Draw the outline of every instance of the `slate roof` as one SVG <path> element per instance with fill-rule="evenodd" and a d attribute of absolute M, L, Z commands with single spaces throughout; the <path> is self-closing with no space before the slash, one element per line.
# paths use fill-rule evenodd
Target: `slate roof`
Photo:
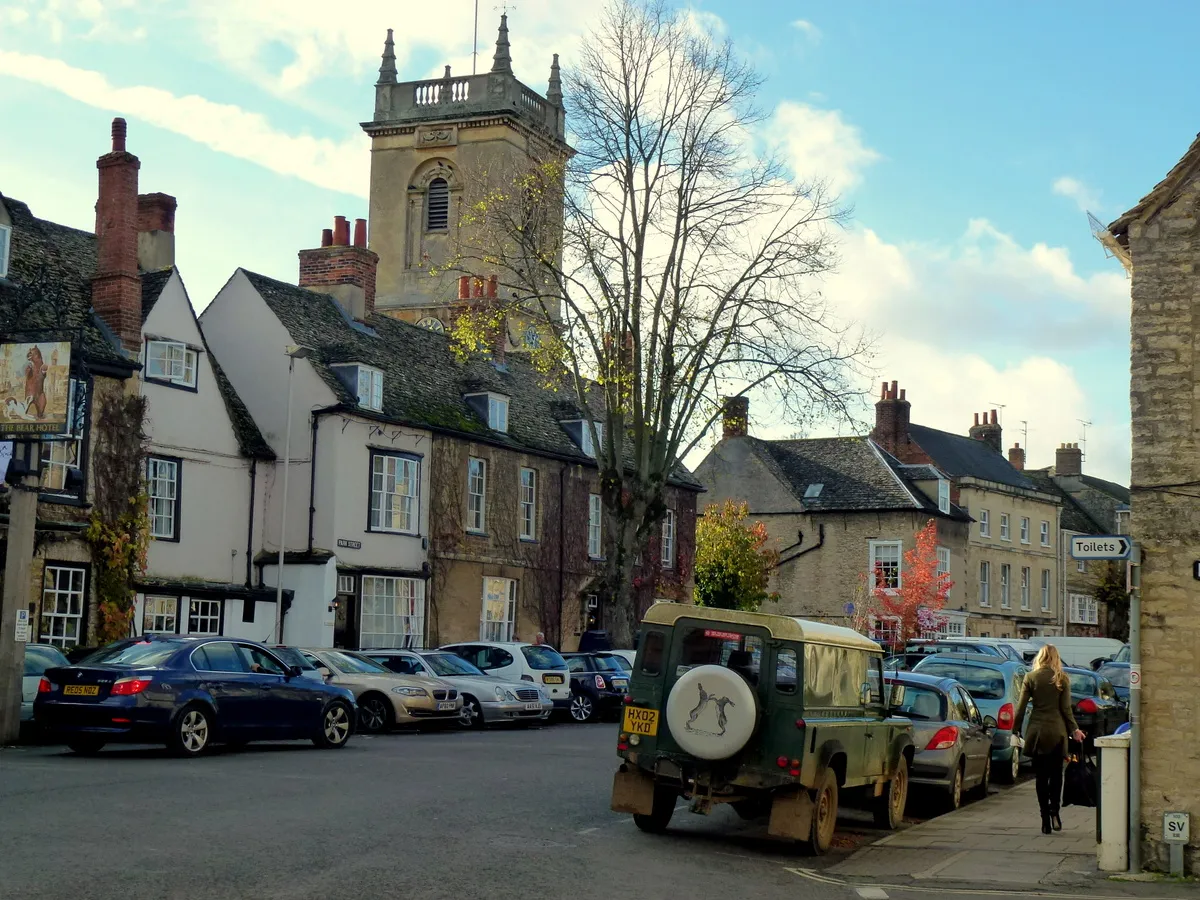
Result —
<path fill-rule="evenodd" d="M 365 324 L 354 321 L 333 297 L 247 271 L 240 270 L 297 343 L 314 348 L 310 361 L 347 411 L 400 424 L 459 435 L 522 452 L 531 452 L 594 465 L 559 423 L 566 420 L 582 418 L 567 384 L 557 391 L 546 386 L 546 377 L 518 354 L 509 354 L 502 370 L 489 360 L 476 358 L 461 361 L 453 354 L 449 337 L 378 313 Z M 332 369 L 336 363 L 361 363 L 383 372 L 383 408 L 380 414 L 359 408 L 356 398 Z M 491 430 L 463 399 L 466 394 L 487 392 L 505 395 L 510 399 L 509 430 L 505 434 Z M 699 482 L 681 467 L 671 479 L 675 485 L 703 491 Z"/>
<path fill-rule="evenodd" d="M 1085 474 L 1081 476 L 1082 483 L 1104 493 L 1123 504 L 1128 505 L 1131 501 L 1131 492 L 1129 488 L 1118 484 L 1091 476 Z"/>
<path fill-rule="evenodd" d="M 141 273 L 142 295 L 142 320 L 143 327 L 154 307 L 154 306 L 174 271 L 173 266 L 162 270 Z"/>
<path fill-rule="evenodd" d="M 91 312 L 91 277 L 95 269 L 95 238 L 93 234 L 36 218 L 25 203 L 0 195 L 12 224 L 9 270 L 6 278 L 0 280 L 0 332 L 46 329 L 79 330 L 84 357 L 90 364 L 114 366 L 132 373 L 138 366 L 121 352 L 119 342 L 108 327 Z"/>
<path fill-rule="evenodd" d="M 1033 483 L 1019 471 L 1002 455 L 980 440 L 910 423 L 909 436 L 934 462 L 946 474 L 956 477 L 972 477 L 1029 490 L 1033 490 Z"/>
<path fill-rule="evenodd" d="M 806 511 L 841 511 L 922 510 L 933 515 L 943 515 L 904 471 L 905 466 L 865 436 L 794 440 L 771 440 L 744 438 L 755 453 L 802 504 Z M 966 520 L 968 516 L 952 505 L 950 517 Z M 809 485 L 822 484 L 820 492 L 814 496 L 806 496 Z M 933 467 L 921 467 L 931 471 L 932 477 L 938 477 Z"/>
<path fill-rule="evenodd" d="M 1172 196 L 1176 190 L 1200 165 L 1200 134 L 1177 163 L 1159 183 L 1136 204 L 1109 225 L 1108 230 L 1121 245 L 1128 246 L 1128 227 L 1145 214 L 1155 211 L 1170 202 Z"/>
<path fill-rule="evenodd" d="M 1064 530 L 1085 534 L 1105 534 L 1107 530 L 1094 520 L 1082 506 L 1065 490 L 1061 487 L 1049 473 L 1048 469 L 1027 470 L 1026 474 L 1038 490 L 1061 499 L 1062 505 L 1060 527 Z"/>

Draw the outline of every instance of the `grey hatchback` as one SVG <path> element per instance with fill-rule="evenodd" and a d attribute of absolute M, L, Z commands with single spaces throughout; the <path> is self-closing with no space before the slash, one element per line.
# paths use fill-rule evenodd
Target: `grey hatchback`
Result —
<path fill-rule="evenodd" d="M 923 659 L 912 671 L 921 674 L 953 679 L 961 683 L 984 715 L 996 719 L 997 726 L 992 735 L 991 761 L 993 774 L 1001 782 L 1011 784 L 1018 778 L 1021 753 L 1013 736 L 1015 712 L 1024 680 L 1030 670 L 1024 664 L 1009 660 L 989 659 L 981 656 L 955 653 L 943 653 Z"/>

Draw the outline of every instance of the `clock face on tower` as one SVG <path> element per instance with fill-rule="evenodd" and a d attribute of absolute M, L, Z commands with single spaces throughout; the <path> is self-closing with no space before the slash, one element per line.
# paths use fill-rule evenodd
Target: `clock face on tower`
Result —
<path fill-rule="evenodd" d="M 420 319 L 417 323 L 418 327 L 426 328 L 432 331 L 440 333 L 444 332 L 444 326 L 440 319 L 430 316 Z"/>

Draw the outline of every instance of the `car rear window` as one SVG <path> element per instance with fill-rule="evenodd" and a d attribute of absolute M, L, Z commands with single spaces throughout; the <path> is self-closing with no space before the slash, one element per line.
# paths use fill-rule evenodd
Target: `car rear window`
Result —
<path fill-rule="evenodd" d="M 297 667 L 303 670 L 316 670 L 295 648 L 279 647 L 273 647 L 272 650 L 274 654 L 286 664 Z"/>
<path fill-rule="evenodd" d="M 568 668 L 566 660 L 555 650 L 543 645 L 531 645 L 520 648 L 527 662 L 532 669 L 541 671 L 546 670 L 560 670 Z"/>
<path fill-rule="evenodd" d="M 438 676 L 483 676 L 486 674 L 467 661 L 455 655 L 449 653 L 425 654 L 423 658 Z"/>
<path fill-rule="evenodd" d="M 1081 698 L 1097 696 L 1097 685 L 1094 677 L 1090 675 L 1069 673 L 1069 677 L 1072 696 Z"/>
<path fill-rule="evenodd" d="M 1006 697 L 1004 676 L 1002 672 L 977 666 L 963 665 L 945 662 L 923 663 L 919 669 L 920 674 L 934 675 L 952 678 L 963 684 L 975 700 L 1000 700 Z"/>
<path fill-rule="evenodd" d="M 27 647 L 25 652 L 23 676 L 41 675 L 49 668 L 67 666 L 71 664 L 62 653 L 52 648 L 33 648 Z"/>
<path fill-rule="evenodd" d="M 889 680 L 888 684 L 902 684 L 905 689 L 904 704 L 896 710 L 898 715 L 905 717 L 923 721 L 940 721 L 945 719 L 945 710 L 944 699 L 940 692 L 932 689 L 906 682 L 894 682 Z"/>
<path fill-rule="evenodd" d="M 1129 688 L 1129 668 L 1121 666 L 1116 666 L 1110 667 L 1106 666 L 1099 669 L 1099 675 L 1108 680 L 1116 687 L 1123 688 Z"/>
<path fill-rule="evenodd" d="M 133 643 L 121 647 L 105 648 L 85 658 L 79 665 L 101 664 L 110 665 L 124 665 L 144 667 L 153 667 L 161 665 L 178 652 L 182 644 L 178 642 L 157 640 Z"/>
<path fill-rule="evenodd" d="M 689 627 L 684 630 L 680 658 L 680 668 L 685 669 L 703 665 L 717 665 L 746 670 L 756 675 L 760 668 L 762 649 L 762 639 L 756 635 L 740 633 L 732 626 L 717 622 L 713 627 Z"/>
<path fill-rule="evenodd" d="M 595 658 L 599 669 L 621 673 L 627 670 L 618 657 L 610 656 L 597 656 Z"/>

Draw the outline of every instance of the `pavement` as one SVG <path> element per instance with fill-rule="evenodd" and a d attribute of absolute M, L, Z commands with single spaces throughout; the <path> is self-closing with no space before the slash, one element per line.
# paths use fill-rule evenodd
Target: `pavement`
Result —
<path fill-rule="evenodd" d="M 321 751 L 304 742 L 252 745 L 238 752 L 221 748 L 198 760 L 171 759 L 161 748 L 109 748 L 95 758 L 80 758 L 55 745 L 0 749 L 0 900 L 372 900 L 376 898 L 483 900 L 733 897 L 743 900 L 887 900 L 937 892 L 942 900 L 975 900 L 997 887 L 1021 889 L 1014 881 L 983 881 L 1007 874 L 995 854 L 1003 852 L 1008 868 L 1030 865 L 1051 875 L 1086 869 L 1089 812 L 1066 811 L 1069 830 L 1039 846 L 1031 789 L 999 794 L 952 815 L 892 833 L 871 828 L 868 817 L 846 810 L 832 854 L 816 859 L 766 837 L 763 822 L 744 822 L 727 807 L 699 817 L 679 808 L 665 836 L 642 834 L 628 817 L 608 810 L 615 756 L 615 725 L 560 726 L 355 736 L 343 751 Z M 1172 898 L 1159 887 L 1099 883 L 1036 896 Z M 987 840 L 1013 842 L 1002 851 Z"/>

